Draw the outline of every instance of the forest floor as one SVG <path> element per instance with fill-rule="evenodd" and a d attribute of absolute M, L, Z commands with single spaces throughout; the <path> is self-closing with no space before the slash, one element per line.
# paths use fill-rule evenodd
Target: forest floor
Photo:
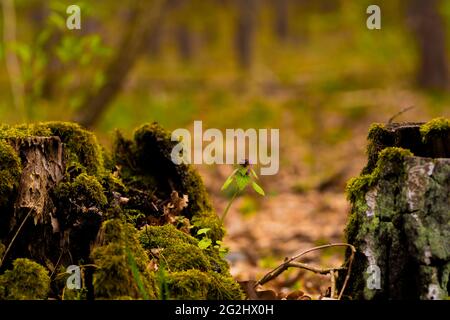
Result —
<path fill-rule="evenodd" d="M 231 272 L 238 281 L 253 279 L 258 280 L 266 273 L 283 262 L 284 258 L 316 246 L 331 243 L 342 242 L 348 208 L 345 198 L 342 193 L 323 193 L 311 192 L 303 195 L 288 192 L 264 200 L 260 210 L 254 215 L 247 217 L 236 211 L 230 213 L 226 221 L 227 233 L 225 243 L 230 249 L 229 259 L 231 266 Z M 304 271 L 290 271 L 264 286 L 278 292 L 291 291 L 295 289 L 300 289 L 314 298 L 324 293 L 330 284 L 328 277 L 317 275 Z M 302 262 L 323 266 L 340 266 L 343 261 L 343 252 L 339 250 L 329 250 L 325 252 L 314 252 L 304 258 Z M 217 199 L 218 206 L 222 207 L 224 203 Z M 243 203 L 244 198 L 235 204 L 238 206 Z"/>
<path fill-rule="evenodd" d="M 237 281 L 258 280 L 268 272 L 282 263 L 285 257 L 290 257 L 309 248 L 330 243 L 344 242 L 344 232 L 349 206 L 344 193 L 345 181 L 351 173 L 347 172 L 344 176 L 339 176 L 327 190 L 318 190 L 314 188 L 304 190 L 299 189 L 296 177 L 281 170 L 280 174 L 274 178 L 262 177 L 262 183 L 268 194 L 264 197 L 251 193 L 242 195 L 233 203 L 225 220 L 226 234 L 224 242 L 229 251 L 227 258 L 231 267 L 231 272 Z M 272 281 L 264 285 L 264 289 L 271 289 L 278 293 L 288 293 L 299 289 L 314 299 L 325 293 L 330 284 L 329 276 L 322 276 L 303 270 L 296 269 L 287 271 Z M 203 167 L 199 168 L 217 213 L 221 215 L 228 202 L 227 196 L 219 191 L 222 184 L 232 167 L 219 166 L 213 170 Z M 313 252 L 305 256 L 301 262 L 323 267 L 340 266 L 344 260 L 344 249 L 331 248 Z M 364 157 L 360 156 L 358 160 L 362 164 L 355 168 L 361 168 Z"/>
<path fill-rule="evenodd" d="M 387 122 L 395 113 L 386 106 L 393 105 L 392 101 L 377 101 L 379 114 L 373 108 L 367 118 L 351 125 L 351 135 L 334 145 L 313 140 L 299 139 L 298 130 L 300 126 L 294 121 L 295 117 L 286 110 L 282 118 L 281 133 L 282 141 L 280 151 L 280 172 L 275 176 L 260 176 L 260 183 L 266 192 L 266 196 L 262 197 L 253 192 L 245 192 L 233 203 L 225 220 L 226 234 L 224 242 L 229 249 L 228 260 L 231 266 L 231 272 L 237 281 L 256 280 L 261 279 L 265 274 L 282 263 L 285 258 L 313 247 L 330 243 L 345 242 L 344 231 L 350 207 L 345 194 L 345 185 L 350 178 L 358 175 L 366 162 L 366 137 L 371 122 Z M 317 275 L 308 271 L 295 269 L 287 271 L 272 281 L 264 285 L 264 289 L 271 289 L 279 293 L 301 290 L 315 300 L 325 293 L 330 284 L 329 276 Z M 234 168 L 225 165 L 207 166 L 196 166 L 204 180 L 217 214 L 221 215 L 228 202 L 230 195 L 220 191 L 222 184 Z M 302 262 L 322 267 L 340 266 L 344 261 L 344 248 L 330 248 L 325 250 L 312 252 L 304 257 Z M 425 121 L 431 118 L 422 107 L 408 112 L 397 121 L 424 119 Z M 409 105 L 410 100 L 416 100 L 405 93 L 404 105 Z M 330 117 L 331 121 L 338 121 L 339 117 Z"/>

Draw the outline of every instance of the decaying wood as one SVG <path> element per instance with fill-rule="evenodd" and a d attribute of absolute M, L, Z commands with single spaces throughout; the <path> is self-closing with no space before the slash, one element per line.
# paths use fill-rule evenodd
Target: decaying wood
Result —
<path fill-rule="evenodd" d="M 10 141 L 17 152 L 20 155 L 23 167 L 17 194 L 14 205 L 14 214 L 11 220 L 10 229 L 14 233 L 0 261 L 1 266 L 20 233 L 26 224 L 29 218 L 33 217 L 35 225 L 44 223 L 48 224 L 47 229 L 51 229 L 55 232 L 59 232 L 59 225 L 58 221 L 54 215 L 55 208 L 49 196 L 49 191 L 59 183 L 63 178 L 65 167 L 64 149 L 59 137 L 29 137 L 25 138 L 20 138 Z M 30 251 L 40 252 L 44 246 L 42 242 L 33 242 L 28 245 Z M 38 249 L 33 249 L 36 245 Z M 48 212 L 48 216 L 44 215 Z"/>
<path fill-rule="evenodd" d="M 415 156 L 405 156 L 403 160 L 386 158 L 383 163 L 377 162 L 377 176 L 367 189 L 361 188 L 357 190 L 352 200 L 352 210 L 347 227 L 347 241 L 357 248 L 354 264 L 355 271 L 350 279 L 348 293 L 354 299 L 444 299 L 449 295 L 450 253 L 450 162 L 449 153 L 450 143 L 448 134 L 442 134 L 424 144 L 419 131 L 420 124 L 410 123 L 408 124 L 391 124 L 386 127 L 389 135 L 383 140 L 391 145 L 383 145 L 373 152 L 379 152 L 382 148 L 394 146 L 411 150 Z M 376 162 L 373 162 L 366 173 L 372 174 Z"/>
<path fill-rule="evenodd" d="M 19 219 L 18 212 L 31 210 L 34 218 L 34 223 L 42 222 L 44 209 L 47 206 L 51 205 L 48 195 L 49 190 L 62 180 L 65 168 L 63 153 L 63 145 L 58 137 L 27 137 L 29 138 L 19 139 L 15 142 L 15 148 L 21 156 L 24 165 L 20 181 L 17 198 L 15 202 L 16 220 Z M 57 221 L 52 221 L 56 230 L 57 228 Z"/>

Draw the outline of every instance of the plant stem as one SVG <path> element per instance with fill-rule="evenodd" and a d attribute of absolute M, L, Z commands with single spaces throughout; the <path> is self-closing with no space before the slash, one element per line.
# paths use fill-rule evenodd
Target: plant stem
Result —
<path fill-rule="evenodd" d="M 230 208 L 232 203 L 233 203 L 237 196 L 239 192 L 239 190 L 237 190 L 233 195 L 231 199 L 229 201 L 226 208 L 225 209 L 223 213 L 221 218 L 221 222 L 223 223 L 226 216 Z"/>
<path fill-rule="evenodd" d="M 30 208 L 30 209 L 13 237 L 5 251 L 2 258 L 0 260 L 0 267 L 1 267 L 4 261 L 16 238 L 25 224 L 30 215 L 33 210 L 33 208 Z"/>

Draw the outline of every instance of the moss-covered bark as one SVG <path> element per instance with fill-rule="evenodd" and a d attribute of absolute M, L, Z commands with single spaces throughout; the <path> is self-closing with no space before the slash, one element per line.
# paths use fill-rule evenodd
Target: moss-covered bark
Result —
<path fill-rule="evenodd" d="M 443 299 L 449 296 L 450 241 L 450 161 L 449 157 L 450 135 L 450 121 L 443 119 L 438 119 L 426 124 L 393 124 L 386 127 L 381 125 L 373 126 L 369 134 L 368 164 L 361 175 L 348 183 L 347 191 L 352 207 L 346 231 L 347 241 L 357 248 L 352 276 L 346 293 L 355 299 Z M 380 285 L 377 289 L 375 268 L 379 268 Z"/>
<path fill-rule="evenodd" d="M 208 235 L 213 241 L 222 239 L 224 232 L 223 226 L 213 210 L 200 177 L 190 166 L 173 164 L 170 155 L 173 144 L 169 134 L 156 124 L 144 125 L 135 132 L 133 139 L 127 139 L 118 132 L 114 149 L 110 154 L 98 144 L 94 135 L 75 124 L 51 122 L 38 124 L 15 126 L 0 126 L 0 277 L 0 298 L 39 298 L 144 299 L 168 298 L 231 299 L 243 298 L 240 288 L 230 276 L 227 264 L 214 247 L 203 250 L 198 247 L 197 229 L 210 228 Z M 39 281 L 51 275 L 49 290 L 40 290 L 38 294 L 20 286 L 15 289 L 14 294 L 5 291 L 4 284 L 23 262 L 23 258 L 39 266 Z M 84 288 L 78 294 L 64 287 L 67 276 L 63 273 L 69 265 L 81 265 Z M 201 288 L 193 287 L 194 283 L 201 284 Z M 158 273 L 161 266 L 164 276 Z"/>

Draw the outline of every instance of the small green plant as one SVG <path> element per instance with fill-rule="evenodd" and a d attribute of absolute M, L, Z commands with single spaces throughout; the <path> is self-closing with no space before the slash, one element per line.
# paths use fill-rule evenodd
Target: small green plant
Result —
<path fill-rule="evenodd" d="M 147 292 L 146 292 L 144 284 L 142 281 L 138 267 L 135 258 L 128 247 L 126 247 L 126 252 L 128 260 L 129 265 L 132 272 L 133 277 L 140 293 L 143 299 L 148 300 L 150 299 Z"/>
<path fill-rule="evenodd" d="M 197 231 L 197 235 L 203 235 L 202 239 L 199 241 L 198 246 L 200 249 L 205 250 L 210 247 L 213 243 L 211 239 L 209 238 L 208 233 L 211 229 L 212 228 L 202 228 Z M 227 248 L 223 246 L 223 242 L 219 240 L 217 240 L 213 246 L 213 248 L 218 250 L 220 255 L 223 257 L 228 252 L 228 248 Z"/>
<path fill-rule="evenodd" d="M 199 248 L 203 250 L 208 248 L 212 244 L 212 240 L 208 237 L 207 233 L 212 229 L 210 228 L 203 228 L 199 230 L 198 229 L 197 235 L 203 235 L 202 239 L 199 241 L 198 246 Z"/>
<path fill-rule="evenodd" d="M 159 300 L 167 300 L 171 297 L 169 297 L 168 278 L 166 269 L 165 265 L 163 261 L 160 261 L 159 267 L 157 273 L 157 282 L 159 286 Z"/>
<path fill-rule="evenodd" d="M 248 160 L 245 160 L 243 164 L 240 164 L 238 168 L 234 170 L 230 176 L 226 180 L 223 185 L 221 189 L 222 191 L 226 189 L 234 183 L 236 188 L 223 213 L 220 221 L 224 221 L 225 218 L 232 204 L 238 195 L 250 184 L 253 190 L 262 196 L 265 196 L 265 193 L 261 186 L 254 181 L 259 178 L 258 177 L 253 169 L 252 169 Z"/>
<path fill-rule="evenodd" d="M 219 254 L 223 259 L 228 252 L 229 250 L 229 248 L 225 247 L 224 246 L 222 241 L 218 240 L 216 241 L 216 245 L 213 247 L 219 251 Z"/>

